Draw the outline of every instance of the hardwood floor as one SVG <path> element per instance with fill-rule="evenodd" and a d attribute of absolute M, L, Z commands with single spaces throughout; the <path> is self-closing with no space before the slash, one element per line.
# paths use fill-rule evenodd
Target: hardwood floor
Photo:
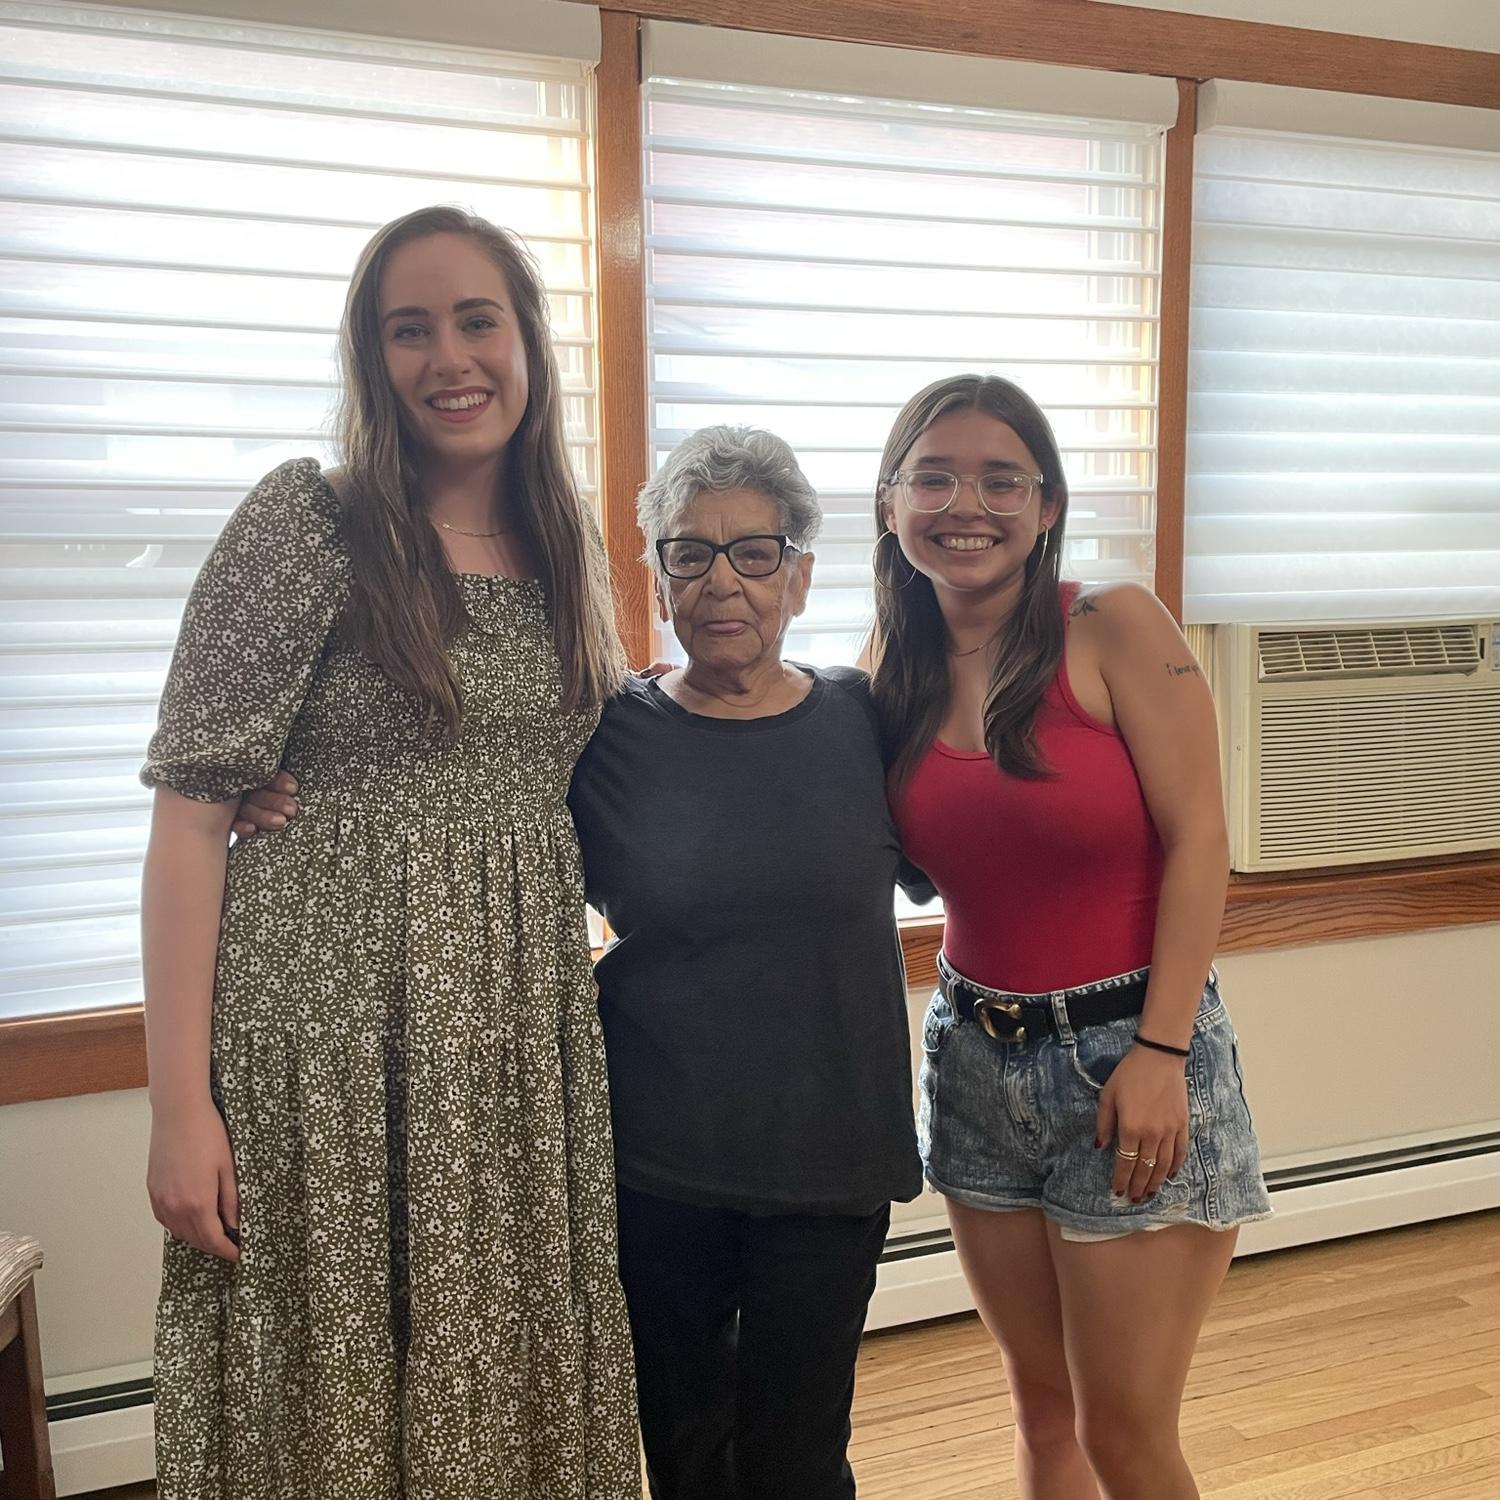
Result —
<path fill-rule="evenodd" d="M 1500 1212 L 1242 1260 L 1234 1265 L 1205 1329 L 1190 1381 L 1183 1420 L 1184 1445 L 1205 1500 L 1492 1500 L 1500 1496 Z M 973 1317 L 868 1338 L 861 1360 L 853 1455 L 862 1500 L 1017 1500 L 1011 1460 L 1013 1426 L 997 1355 Z"/>
<path fill-rule="evenodd" d="M 1185 1446 L 1205 1500 L 1496 1500 L 1500 1495 L 1500 1211 L 1243 1260 L 1234 1265 L 1207 1325 L 1191 1379 L 1183 1424 Z M 1018 1500 L 1011 1462 L 1012 1422 L 996 1352 L 975 1318 L 965 1318 L 868 1337 L 860 1364 L 852 1449 L 862 1500 Z M 146 1500 L 150 1486 L 110 1492 L 110 1500 Z"/>

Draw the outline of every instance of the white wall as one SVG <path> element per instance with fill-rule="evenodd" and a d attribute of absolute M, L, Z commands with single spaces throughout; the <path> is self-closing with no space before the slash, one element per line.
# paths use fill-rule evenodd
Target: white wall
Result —
<path fill-rule="evenodd" d="M 0 1107 L 0 1227 L 33 1235 L 41 1241 L 46 1259 L 36 1285 L 46 1375 L 57 1377 L 136 1364 L 151 1358 L 154 1305 L 159 1284 L 160 1232 L 153 1221 L 144 1190 L 149 1121 L 145 1092 L 140 1090 Z"/>
<path fill-rule="evenodd" d="M 1239 1035 L 1250 1100 L 1268 1167 L 1289 1165 L 1304 1155 L 1357 1154 L 1372 1143 L 1416 1136 L 1473 1134 L 1500 1127 L 1500 1088 L 1494 1068 L 1500 1056 L 1500 924 L 1232 956 L 1219 963 L 1223 988 Z"/>

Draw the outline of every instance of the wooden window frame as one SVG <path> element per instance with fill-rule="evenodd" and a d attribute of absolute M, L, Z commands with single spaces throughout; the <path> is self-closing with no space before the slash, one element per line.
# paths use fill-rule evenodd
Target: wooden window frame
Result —
<path fill-rule="evenodd" d="M 1198 80 L 1213 77 L 1500 109 L 1500 61 L 1495 54 L 1081 0 L 949 0 L 924 14 L 919 40 L 931 50 L 1176 77 L 1181 101 L 1178 123 L 1168 134 L 1164 190 L 1158 448 L 1157 593 L 1181 617 L 1193 144 Z M 676 20 L 851 42 L 911 46 L 911 9 L 881 0 L 829 0 L 811 8 L 798 0 L 652 0 L 631 10 L 602 9 L 596 119 L 609 124 L 596 135 L 602 527 L 611 562 L 621 633 L 633 665 L 644 665 L 654 652 L 653 602 L 633 499 L 650 466 L 641 133 L 640 23 L 644 19 Z M 1219 950 L 1242 952 L 1500 921 L 1499 855 L 1286 876 L 1232 878 Z M 0 1105 L 141 1087 L 145 1082 L 144 1020 L 141 1007 L 0 1021 Z M 909 983 L 932 984 L 942 921 L 918 918 L 900 924 Z"/>
<path fill-rule="evenodd" d="M 919 19 L 910 5 L 880 0 L 714 0 L 644 0 L 630 11 L 636 18 L 687 22 L 751 31 L 1189 79 L 1218 78 L 1500 109 L 1500 76 L 1494 53 L 1089 0 L 923 0 Z"/>

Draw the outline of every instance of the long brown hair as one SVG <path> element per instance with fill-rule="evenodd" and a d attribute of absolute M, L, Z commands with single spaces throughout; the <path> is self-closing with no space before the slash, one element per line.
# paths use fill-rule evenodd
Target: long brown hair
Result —
<path fill-rule="evenodd" d="M 951 704 L 947 630 L 931 580 L 911 566 L 896 540 L 885 541 L 884 504 L 894 502 L 895 475 L 920 435 L 937 419 L 959 411 L 977 410 L 1010 426 L 1038 462 L 1042 474 L 1041 499 L 1057 503 L 1056 521 L 1040 536 L 1027 560 L 1021 600 L 1004 627 L 983 709 L 985 746 L 1001 770 L 1032 780 L 1050 775 L 1034 745 L 1034 720 L 1041 696 L 1057 671 L 1065 643 L 1060 592 L 1060 566 L 1068 493 L 1057 442 L 1042 409 L 1015 384 L 997 377 L 963 374 L 939 380 L 914 396 L 899 413 L 884 448 L 875 503 L 876 622 L 871 653 L 874 663 L 872 689 L 899 784 L 929 749 Z"/>
<path fill-rule="evenodd" d="M 343 382 L 338 431 L 344 477 L 344 528 L 353 574 L 350 603 L 341 626 L 348 640 L 426 708 L 430 722 L 452 739 L 460 725 L 463 703 L 445 650 L 469 620 L 443 546 L 420 506 L 420 464 L 386 371 L 381 341 L 380 284 L 392 253 L 407 242 L 437 234 L 464 235 L 492 259 L 505 278 L 524 341 L 530 390 L 526 410 L 507 446 L 505 484 L 518 532 L 537 564 L 551 613 L 553 640 L 562 667 L 562 711 L 592 708 L 619 688 L 623 678 L 623 654 L 616 634 L 605 553 L 596 526 L 577 490 L 565 448 L 560 377 L 551 344 L 545 290 L 531 258 L 514 235 L 459 208 L 444 205 L 417 210 L 387 224 L 365 246 L 350 283 L 339 337 Z"/>

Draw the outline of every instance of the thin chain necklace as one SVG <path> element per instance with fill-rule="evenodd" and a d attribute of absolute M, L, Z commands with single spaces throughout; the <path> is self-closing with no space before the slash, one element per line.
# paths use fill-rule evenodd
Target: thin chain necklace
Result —
<path fill-rule="evenodd" d="M 470 531 L 458 528 L 440 520 L 435 523 L 441 528 L 451 533 L 470 538 L 492 538 L 510 533 L 514 528 L 507 527 L 492 531 Z"/>
<path fill-rule="evenodd" d="M 975 654 L 993 644 L 1000 633 L 997 631 L 978 645 L 962 651 L 946 650 L 949 656 L 955 658 L 962 658 Z"/>

